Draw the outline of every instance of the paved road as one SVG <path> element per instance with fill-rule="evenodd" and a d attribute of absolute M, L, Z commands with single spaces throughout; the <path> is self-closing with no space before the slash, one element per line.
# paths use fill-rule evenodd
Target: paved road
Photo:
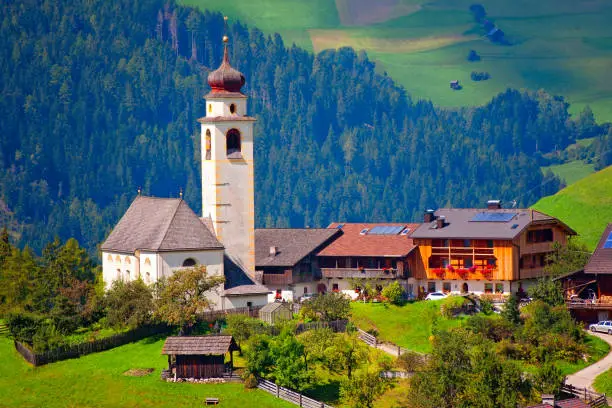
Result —
<path fill-rule="evenodd" d="M 595 363 L 574 374 L 567 376 L 566 383 L 581 388 L 586 388 L 594 391 L 592 386 L 593 382 L 598 375 L 612 368 L 612 351 L 607 356 Z M 612 335 L 600 333 L 590 333 L 602 339 L 612 346 Z"/>

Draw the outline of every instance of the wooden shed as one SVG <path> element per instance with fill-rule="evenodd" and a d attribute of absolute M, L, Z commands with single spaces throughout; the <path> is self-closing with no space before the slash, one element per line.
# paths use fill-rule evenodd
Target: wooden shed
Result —
<path fill-rule="evenodd" d="M 259 318 L 268 324 L 273 325 L 280 320 L 291 320 L 293 315 L 291 307 L 288 303 L 282 302 L 275 302 L 273 303 L 269 303 L 262 308 L 259 312 Z"/>
<path fill-rule="evenodd" d="M 228 367 L 229 370 L 233 369 L 233 351 L 240 350 L 232 336 L 224 335 L 211 335 L 207 336 L 188 336 L 168 337 L 163 347 L 162 352 L 163 355 L 168 355 L 169 370 L 175 374 L 177 378 L 216 378 L 223 377 L 226 367 L 224 362 L 226 354 L 229 353 L 230 359 Z"/>

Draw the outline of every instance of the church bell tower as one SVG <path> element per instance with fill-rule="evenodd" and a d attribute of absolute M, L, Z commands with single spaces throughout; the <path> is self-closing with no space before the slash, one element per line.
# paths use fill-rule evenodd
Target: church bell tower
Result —
<path fill-rule="evenodd" d="M 224 53 L 223 60 L 219 68 L 208 75 L 208 82 L 212 91 L 206 95 L 206 116 L 198 120 L 201 124 L 202 184 L 202 203 L 203 217 L 210 217 L 217 237 L 224 245 L 227 258 L 253 278 L 255 270 L 254 193 L 253 126 L 255 118 L 247 116 L 247 96 L 240 91 L 245 83 L 245 77 L 230 65 L 228 54 L 228 38 L 224 36 Z"/>

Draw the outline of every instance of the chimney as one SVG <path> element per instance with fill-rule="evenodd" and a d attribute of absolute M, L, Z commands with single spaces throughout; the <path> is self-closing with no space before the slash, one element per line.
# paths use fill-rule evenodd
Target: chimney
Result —
<path fill-rule="evenodd" d="M 435 217 L 435 212 L 433 209 L 429 209 L 425 211 L 424 216 L 424 223 L 430 223 L 434 221 Z"/>
<path fill-rule="evenodd" d="M 436 228 L 439 229 L 443 228 L 445 225 L 445 217 L 443 216 L 439 216 L 441 217 L 436 218 Z"/>
<path fill-rule="evenodd" d="M 541 395 L 542 399 L 542 404 L 547 404 L 551 406 L 551 407 L 555 407 L 555 398 L 554 394 L 543 394 Z"/>
<path fill-rule="evenodd" d="M 276 256 L 278 251 L 277 247 L 275 246 L 270 246 L 269 251 L 269 255 L 272 257 Z"/>
<path fill-rule="evenodd" d="M 502 205 L 501 200 L 488 200 L 487 203 L 487 209 L 492 210 L 497 209 L 501 209 L 502 207 Z"/>

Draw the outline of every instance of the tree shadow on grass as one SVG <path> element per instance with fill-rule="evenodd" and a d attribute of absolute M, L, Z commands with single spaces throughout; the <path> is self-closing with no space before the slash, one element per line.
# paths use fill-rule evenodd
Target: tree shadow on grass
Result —
<path fill-rule="evenodd" d="M 340 396 L 340 381 L 336 380 L 330 380 L 328 383 L 316 385 L 303 392 L 308 397 L 326 403 L 335 404 L 339 402 Z"/>

